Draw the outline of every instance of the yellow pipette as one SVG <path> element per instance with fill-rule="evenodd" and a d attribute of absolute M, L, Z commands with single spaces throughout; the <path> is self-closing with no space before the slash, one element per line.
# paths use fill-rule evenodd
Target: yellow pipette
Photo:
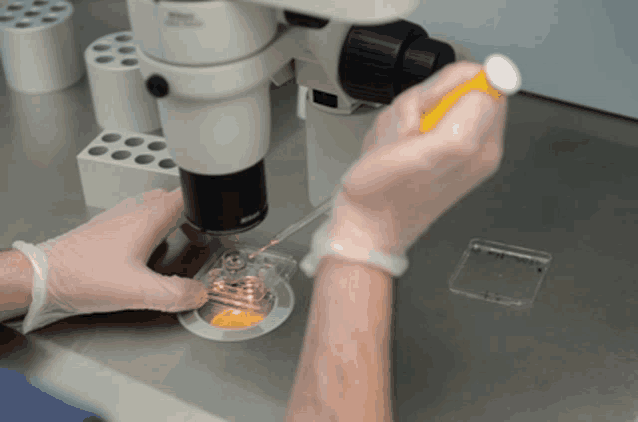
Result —
<path fill-rule="evenodd" d="M 521 88 L 521 79 L 519 70 L 513 62 L 508 58 L 499 54 L 493 54 L 486 59 L 482 70 L 475 76 L 471 79 L 459 85 L 445 95 L 443 99 L 433 108 L 423 113 L 421 120 L 420 131 L 423 133 L 433 130 L 454 105 L 465 95 L 473 91 L 478 91 L 487 93 L 497 99 L 502 95 L 513 95 Z"/>

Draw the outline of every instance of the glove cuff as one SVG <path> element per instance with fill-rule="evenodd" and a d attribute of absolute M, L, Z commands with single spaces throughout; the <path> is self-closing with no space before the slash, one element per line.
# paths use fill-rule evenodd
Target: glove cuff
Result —
<path fill-rule="evenodd" d="M 338 256 L 350 261 L 373 265 L 386 271 L 394 277 L 401 277 L 410 265 L 406 256 L 388 255 L 371 250 L 365 247 L 353 246 L 351 240 L 344 242 L 336 238 L 329 238 L 328 233 L 328 227 L 330 223 L 329 221 L 320 226 L 315 232 L 312 237 L 311 250 L 300 263 L 300 268 L 309 278 L 313 278 L 322 259 L 328 256 Z M 345 247 L 341 244 L 348 244 Z"/>
<path fill-rule="evenodd" d="M 23 322 L 22 334 L 26 334 L 34 329 L 34 323 L 38 312 L 45 304 L 47 288 L 46 287 L 46 281 L 48 277 L 48 259 L 46 254 L 42 249 L 37 246 L 20 241 L 16 241 L 12 243 L 12 248 L 20 251 L 28 258 L 32 265 L 34 277 L 32 291 L 32 300 L 27 314 Z"/>

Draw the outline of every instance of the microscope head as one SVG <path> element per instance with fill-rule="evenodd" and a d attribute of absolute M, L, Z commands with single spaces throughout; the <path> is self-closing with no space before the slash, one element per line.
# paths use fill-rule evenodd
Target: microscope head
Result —
<path fill-rule="evenodd" d="M 326 92 L 324 98 L 337 98 L 345 104 L 364 103 L 388 104 L 403 91 L 427 78 L 439 68 L 454 60 L 454 53 L 449 45 L 429 39 L 422 27 L 398 18 L 408 15 L 418 7 L 420 0 L 388 0 L 387 4 L 374 0 L 353 0 L 340 3 L 338 9 L 332 0 L 177 1 L 128 0 L 129 15 L 139 50 L 140 70 L 146 81 L 146 90 L 156 97 L 163 131 L 173 159 L 178 164 L 185 206 L 185 217 L 194 228 L 213 235 L 229 235 L 251 230 L 266 218 L 268 211 L 264 159 L 270 143 L 271 121 L 270 85 L 275 75 L 295 60 L 314 55 L 315 63 L 328 78 L 327 85 L 334 87 L 334 93 Z M 320 31 L 329 22 L 334 25 Z"/>
<path fill-rule="evenodd" d="M 320 19 L 340 21 L 345 23 L 365 25 L 375 25 L 390 22 L 409 15 L 413 12 L 422 4 L 424 0 L 351 0 L 341 1 L 337 3 L 333 0 L 247 0 L 247 2 L 260 5 L 279 10 L 285 10 L 292 13 Z"/>

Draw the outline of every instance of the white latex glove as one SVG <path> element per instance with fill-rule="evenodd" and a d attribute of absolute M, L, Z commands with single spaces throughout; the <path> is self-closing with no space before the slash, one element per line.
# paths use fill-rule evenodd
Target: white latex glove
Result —
<path fill-rule="evenodd" d="M 503 149 L 503 136 L 507 105 L 504 95 L 498 101 L 484 93 L 472 92 L 463 97 L 448 113 L 435 129 L 423 135 L 419 129 L 422 112 L 432 107 L 457 85 L 475 76 L 483 67 L 478 64 L 460 62 L 444 68 L 425 85 L 413 87 L 395 99 L 391 106 L 378 117 L 373 128 L 365 137 L 361 157 L 346 173 L 343 179 L 343 192 L 337 196 L 331 219 L 327 224 L 328 237 L 336 240 L 345 248 L 365 248 L 388 255 L 404 256 L 409 248 L 443 213 L 474 188 L 495 174 L 500 165 Z"/>
<path fill-rule="evenodd" d="M 163 190 L 152 191 L 138 197 L 127 199 L 81 226 L 59 237 L 37 245 L 37 249 L 45 253 L 47 264 L 46 269 L 33 269 L 46 274 L 44 286 L 34 285 L 32 303 L 23 324 L 23 333 L 27 333 L 67 317 L 80 314 L 105 313 L 122 310 L 143 309 L 177 312 L 198 308 L 204 305 L 208 298 L 205 287 L 198 281 L 177 276 L 163 276 L 152 271 L 146 265 L 151 254 L 176 225 L 183 211 L 183 194 L 179 189 L 169 193 Z"/>

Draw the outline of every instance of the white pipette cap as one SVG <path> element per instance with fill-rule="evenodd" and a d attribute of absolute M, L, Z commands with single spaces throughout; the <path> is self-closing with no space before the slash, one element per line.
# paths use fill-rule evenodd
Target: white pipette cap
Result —
<path fill-rule="evenodd" d="M 484 66 L 487 78 L 493 87 L 509 96 L 518 92 L 521 87 L 521 76 L 517 67 L 512 60 L 501 54 L 492 54 L 485 59 Z"/>

